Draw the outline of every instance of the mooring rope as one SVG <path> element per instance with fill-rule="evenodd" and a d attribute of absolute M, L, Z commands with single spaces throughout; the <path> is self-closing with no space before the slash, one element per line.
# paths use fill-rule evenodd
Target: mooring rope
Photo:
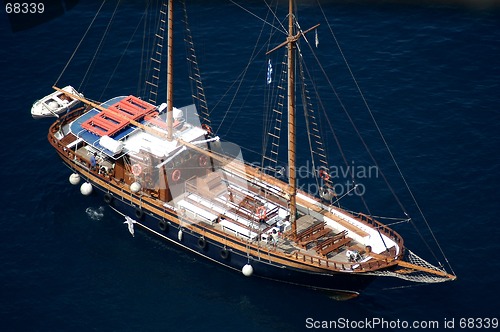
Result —
<path fill-rule="evenodd" d="M 452 273 L 455 274 L 445 254 L 429 224 L 423 212 L 403 174 L 378 124 L 354 75 L 351 69 L 336 37 L 332 29 L 332 25 L 328 21 L 327 17 L 318 1 L 318 5 L 323 15 L 329 29 L 333 37 L 346 66 L 353 80 L 367 110 L 394 164 L 405 185 L 405 186 L 431 235 L 441 254 L 447 263 Z M 387 180 L 387 179 L 380 169 L 380 173 L 393 195 L 405 214 L 407 213 L 399 198 Z M 412 221 L 412 224 L 436 260 L 439 261 L 434 252 L 429 246 L 420 232 Z M 378 165 L 371 153 L 367 150 L 373 161 Z M 363 139 L 362 142 L 368 150 L 368 148 Z"/>
<path fill-rule="evenodd" d="M 107 0 L 104 0 L 98 10 L 80 41 L 67 62 L 64 67 L 58 78 L 56 80 L 53 86 L 57 86 L 59 81 L 63 75 L 65 71 L 71 62 L 82 43 L 83 41 L 86 37 L 91 28 L 99 14 L 106 1 Z"/>

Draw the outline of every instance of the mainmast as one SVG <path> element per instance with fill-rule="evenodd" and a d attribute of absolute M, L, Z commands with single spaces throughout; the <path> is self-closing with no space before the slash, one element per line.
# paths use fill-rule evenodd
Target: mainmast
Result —
<path fill-rule="evenodd" d="M 168 22 L 167 49 L 167 132 L 167 140 L 171 141 L 173 137 L 173 0 L 169 0 L 168 5 Z"/>
<path fill-rule="evenodd" d="M 296 155 L 295 148 L 296 146 L 295 121 L 295 53 L 296 43 L 299 38 L 308 32 L 311 31 L 320 25 L 318 24 L 304 31 L 300 31 L 294 35 L 294 17 L 293 10 L 294 2 L 293 0 L 289 0 L 289 23 L 287 40 L 266 53 L 269 54 L 282 47 L 287 45 L 288 53 L 288 90 L 287 94 L 288 98 L 288 168 L 289 188 L 288 193 L 289 197 L 290 221 L 291 225 L 292 237 L 296 237 L 297 232 L 296 223 L 296 215 L 297 211 L 296 204 L 296 196 L 297 192 L 296 179 Z"/>
<path fill-rule="evenodd" d="M 288 166 L 289 172 L 288 176 L 289 180 L 289 192 L 290 200 L 289 202 L 290 216 L 289 220 L 291 224 L 292 237 L 295 237 L 297 233 L 296 224 L 296 195 L 297 191 L 296 186 L 296 157 L 295 148 L 296 144 L 295 125 L 295 56 L 294 52 L 296 40 L 294 37 L 293 28 L 294 21 L 293 12 L 293 0 L 289 0 L 289 22 L 287 43 L 288 53 Z"/>

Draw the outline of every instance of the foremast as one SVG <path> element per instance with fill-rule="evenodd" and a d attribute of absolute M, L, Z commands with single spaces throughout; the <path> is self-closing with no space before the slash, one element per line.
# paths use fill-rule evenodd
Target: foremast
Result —
<path fill-rule="evenodd" d="M 173 0 L 168 0 L 168 22 L 167 49 L 167 140 L 172 142 L 173 136 Z"/>

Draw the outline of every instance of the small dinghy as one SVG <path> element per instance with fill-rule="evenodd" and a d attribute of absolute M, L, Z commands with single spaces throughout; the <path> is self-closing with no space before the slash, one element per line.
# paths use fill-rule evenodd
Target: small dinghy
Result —
<path fill-rule="evenodd" d="M 60 91 L 56 91 L 46 96 L 41 99 L 36 101 L 33 105 L 31 111 L 33 118 L 54 117 L 59 117 L 59 113 L 60 114 L 72 108 L 77 105 L 80 101 L 69 96 Z M 83 98 L 83 95 L 79 93 L 71 86 L 67 86 L 61 89 L 72 94 L 82 96 Z"/>

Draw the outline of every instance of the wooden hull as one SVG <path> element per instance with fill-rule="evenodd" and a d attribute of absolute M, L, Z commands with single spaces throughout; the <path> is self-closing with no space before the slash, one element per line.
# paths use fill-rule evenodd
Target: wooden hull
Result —
<path fill-rule="evenodd" d="M 239 273 L 268 279 L 290 284 L 347 295 L 356 295 L 370 284 L 376 276 L 374 272 L 383 270 L 389 271 L 396 267 L 403 252 L 403 242 L 399 234 L 371 219 L 354 216 L 367 227 L 376 227 L 386 238 L 399 246 L 397 255 L 389 251 L 381 254 L 369 253 L 369 260 L 363 262 L 346 260 L 345 254 L 342 261 L 327 257 L 331 247 L 321 248 L 320 252 L 309 253 L 309 249 L 300 249 L 297 244 L 290 246 L 290 251 L 267 244 L 259 238 L 245 238 L 227 231 L 222 225 L 222 221 L 204 222 L 198 221 L 184 214 L 183 210 L 170 205 L 172 197 L 169 189 L 147 194 L 133 191 L 130 176 L 123 167 L 107 167 L 102 173 L 100 168 L 93 168 L 76 147 L 76 137 L 64 133 L 60 126 L 65 126 L 85 112 L 82 108 L 70 114 L 52 125 L 47 138 L 65 164 L 93 187 L 92 195 L 104 200 L 113 210 L 125 217 L 135 220 L 135 226 L 179 247 Z M 347 212 L 331 210 L 327 211 L 320 205 L 316 205 L 311 197 L 306 197 L 304 192 L 299 198 L 299 205 L 325 222 L 326 218 L 336 218 L 335 213 L 347 213 L 341 216 L 348 217 Z M 260 181 L 255 179 L 259 177 L 258 170 L 245 166 L 238 170 L 248 176 L 249 181 Z M 277 179 L 265 178 L 266 184 L 279 191 L 281 185 Z M 339 226 L 348 227 L 353 234 L 364 231 L 354 229 L 346 221 L 336 220 Z M 188 146 L 195 152 L 200 148 Z M 215 173 L 206 168 L 207 175 Z M 286 241 L 294 241 L 293 236 Z M 209 163 L 203 162 L 210 169 Z"/>
<path fill-rule="evenodd" d="M 374 275 L 361 273 L 346 269 L 346 272 L 335 271 L 320 261 L 313 263 L 299 260 L 293 255 L 287 256 L 266 247 L 257 247 L 253 244 L 246 243 L 239 238 L 228 234 L 221 234 L 220 230 L 194 224 L 183 223 L 182 218 L 173 210 L 155 200 L 142 199 L 129 191 L 127 186 L 114 180 L 104 179 L 84 166 L 75 161 L 75 155 L 61 145 L 61 140 L 55 136 L 59 125 L 53 125 L 48 136 L 49 141 L 54 147 L 65 164 L 87 182 L 91 184 L 93 189 L 90 199 L 103 200 L 112 209 L 123 216 L 128 216 L 136 221 L 135 229 L 142 229 L 163 240 L 227 268 L 242 273 L 242 268 L 249 263 L 253 269 L 252 276 L 264 278 L 294 285 L 332 292 L 349 297 L 357 295 L 373 281 Z"/>
<path fill-rule="evenodd" d="M 176 223 L 167 220 L 163 217 L 147 210 L 144 205 L 142 208 L 131 203 L 127 198 L 109 194 L 107 189 L 93 183 L 94 189 L 92 199 L 101 199 L 111 208 L 120 214 L 128 216 L 136 221 L 136 229 L 142 229 L 155 236 L 167 242 L 185 250 L 240 273 L 246 264 L 250 264 L 253 269 L 253 276 L 272 280 L 294 285 L 341 294 L 356 295 L 368 286 L 373 280 L 375 276 L 362 274 L 333 272 L 319 269 L 315 271 L 297 266 L 290 261 L 288 266 L 285 261 L 281 264 L 269 259 L 267 250 L 263 250 L 259 255 L 248 255 L 246 251 L 235 249 L 236 245 L 228 246 L 230 239 L 225 243 L 211 239 L 207 231 L 199 232 L 193 227 L 183 227 Z M 182 236 L 179 240 L 179 232 L 182 232 Z"/>

